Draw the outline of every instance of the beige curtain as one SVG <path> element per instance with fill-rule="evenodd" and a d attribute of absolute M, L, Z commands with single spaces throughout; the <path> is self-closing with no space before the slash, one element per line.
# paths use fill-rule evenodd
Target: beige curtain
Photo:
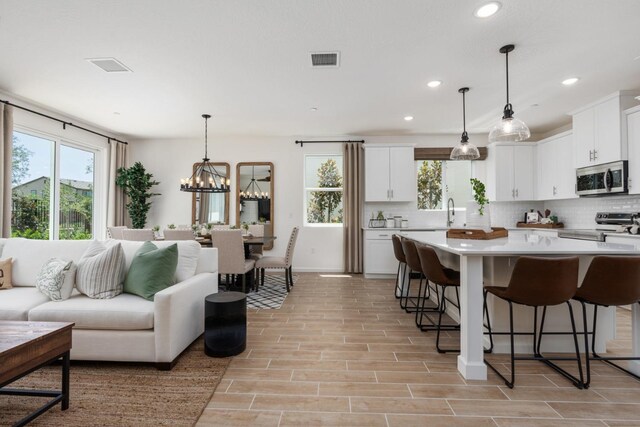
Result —
<path fill-rule="evenodd" d="M 0 170 L 0 237 L 7 238 L 11 236 L 11 224 L 12 168 L 12 149 L 13 127 L 13 107 L 0 102 L 0 164 L 2 167 Z"/>
<path fill-rule="evenodd" d="M 117 174 L 117 169 L 121 167 L 128 167 L 128 145 L 116 142 L 111 140 L 110 147 L 110 161 L 109 174 L 108 205 L 107 226 L 122 226 L 127 225 L 128 218 L 125 206 L 126 204 L 126 198 L 122 189 L 116 185 L 115 181 Z"/>
<path fill-rule="evenodd" d="M 345 143 L 344 148 L 344 201 L 343 205 L 344 243 L 344 267 L 345 273 L 362 273 L 363 269 L 362 219 L 363 213 L 363 167 L 364 151 L 361 143 Z"/>

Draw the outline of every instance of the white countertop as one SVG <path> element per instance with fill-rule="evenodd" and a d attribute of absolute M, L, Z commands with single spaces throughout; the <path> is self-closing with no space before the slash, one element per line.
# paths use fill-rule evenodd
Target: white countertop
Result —
<path fill-rule="evenodd" d="M 392 231 L 401 231 L 405 232 L 416 231 L 426 231 L 443 230 L 447 230 L 447 228 L 438 226 L 431 227 L 427 226 L 421 227 L 410 227 L 406 228 L 384 227 L 380 227 L 376 228 L 372 227 L 361 227 L 365 231 L 383 231 L 387 230 Z"/>
<path fill-rule="evenodd" d="M 509 237 L 491 240 L 447 239 L 445 231 L 437 231 L 417 234 L 413 236 L 409 232 L 407 237 L 445 251 L 460 255 L 506 256 L 515 255 L 640 255 L 640 242 L 630 240 L 630 244 L 607 243 L 543 236 L 530 231 L 509 230 Z"/>

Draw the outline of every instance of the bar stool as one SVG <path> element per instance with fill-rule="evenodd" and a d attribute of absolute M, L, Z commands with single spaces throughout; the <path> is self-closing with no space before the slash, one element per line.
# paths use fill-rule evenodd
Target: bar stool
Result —
<path fill-rule="evenodd" d="M 593 258 L 581 286 L 575 294 L 574 299 L 580 302 L 582 306 L 586 361 L 586 379 L 585 388 L 590 386 L 590 359 L 602 361 L 627 373 L 635 378 L 640 380 L 639 376 L 615 363 L 611 360 L 640 360 L 640 357 L 604 357 L 597 354 L 595 350 L 595 342 L 598 307 L 621 306 L 640 303 L 640 286 L 638 282 L 640 275 L 640 257 L 621 257 L 599 256 Z M 594 305 L 593 323 L 592 332 L 588 332 L 587 325 L 586 304 Z M 588 335 L 592 334 L 591 356 L 589 353 Z"/>
<path fill-rule="evenodd" d="M 508 287 L 487 286 L 484 290 L 484 304 L 486 308 L 487 294 L 489 293 L 508 302 L 510 328 L 509 332 L 496 332 L 488 331 L 490 335 L 510 335 L 511 381 L 507 380 L 496 368 L 485 359 L 485 363 L 502 379 L 509 388 L 513 388 L 515 380 L 515 360 L 537 360 L 541 361 L 568 379 L 579 389 L 583 388 L 584 380 L 572 307 L 570 301 L 577 291 L 579 257 L 551 258 L 521 257 L 516 262 Z M 554 305 L 567 304 L 571 321 L 576 357 L 545 357 L 541 354 L 540 349 L 547 306 L 556 306 Z M 514 332 L 513 321 L 513 303 L 533 307 L 534 311 L 533 332 Z M 514 350 L 514 335 L 533 335 L 533 347 L 534 355 L 527 357 L 521 356 L 515 357 Z M 551 361 L 555 360 L 577 360 L 579 379 L 572 375 Z M 542 318 L 539 332 L 537 331 L 538 307 L 543 307 Z"/>
<path fill-rule="evenodd" d="M 437 307 L 438 319 L 437 324 L 430 319 L 425 310 L 424 305 L 427 299 L 426 294 L 422 299 L 421 309 L 416 314 L 416 323 L 422 331 L 429 330 L 437 330 L 436 344 L 436 348 L 439 353 L 455 352 L 459 352 L 459 349 L 442 349 L 440 346 L 440 332 L 443 330 L 460 330 L 460 324 L 446 325 L 442 324 L 443 313 L 446 313 L 447 302 L 451 303 L 457 308 L 459 313 L 460 307 L 459 291 L 460 283 L 460 272 L 443 266 L 440 261 L 436 252 L 432 247 L 426 246 L 419 246 L 417 249 L 423 272 L 427 281 L 436 284 L 436 291 L 438 286 L 442 288 L 442 292 L 436 294 L 440 296 Z M 446 290 L 449 286 L 455 289 L 457 304 L 453 302 L 446 297 Z M 487 317 L 487 324 L 483 325 L 490 331 L 491 327 L 486 305 L 484 311 Z M 490 348 L 484 351 L 489 353 L 492 352 L 493 346 L 492 336 L 490 334 Z M 425 316 L 431 324 L 427 325 L 422 324 Z"/>
<path fill-rule="evenodd" d="M 394 254 L 398 262 L 398 268 L 396 278 L 396 285 L 394 295 L 396 299 L 400 299 L 402 296 L 402 292 L 404 285 L 404 278 L 406 274 L 406 270 L 407 266 L 405 257 L 402 246 L 402 237 L 395 234 L 392 235 L 392 239 Z"/>
<path fill-rule="evenodd" d="M 404 295 L 400 299 L 400 306 L 408 313 L 413 313 L 418 311 L 419 307 L 423 306 L 422 310 L 428 310 L 433 312 L 437 312 L 437 307 L 428 308 L 424 308 L 424 304 L 421 303 L 421 295 L 423 292 L 423 285 L 424 275 L 418 254 L 415 241 L 405 238 L 401 240 L 403 252 L 410 272 L 406 274 L 407 278 L 406 292 L 403 288 Z M 413 272 L 419 273 L 420 277 L 418 293 L 416 297 L 410 297 L 411 283 L 411 273 Z M 426 298 L 429 299 L 431 289 L 427 281 L 425 290 Z M 411 302 L 413 306 L 409 307 L 409 302 Z M 437 294 L 435 298 L 439 298 Z"/>

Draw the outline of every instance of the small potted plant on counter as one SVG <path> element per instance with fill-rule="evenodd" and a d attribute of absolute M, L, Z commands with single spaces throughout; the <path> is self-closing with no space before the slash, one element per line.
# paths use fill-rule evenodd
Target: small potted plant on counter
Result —
<path fill-rule="evenodd" d="M 472 187 L 474 200 L 469 202 L 467 206 L 467 227 L 472 228 L 481 229 L 487 232 L 492 232 L 489 210 L 484 208 L 490 203 L 486 195 L 486 191 L 485 184 L 481 181 L 475 178 L 471 178 L 470 180 Z"/>

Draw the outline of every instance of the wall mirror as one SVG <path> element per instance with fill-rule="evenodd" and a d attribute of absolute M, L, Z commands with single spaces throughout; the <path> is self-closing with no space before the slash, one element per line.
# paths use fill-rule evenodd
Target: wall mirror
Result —
<path fill-rule="evenodd" d="M 194 192 L 192 200 L 192 224 L 201 224 L 214 223 L 229 224 L 229 192 L 225 193 L 202 193 Z M 211 163 L 219 174 L 228 178 L 230 177 L 230 165 L 227 163 Z M 200 178 L 202 182 L 209 182 L 209 174 L 205 171 Z M 194 172 L 201 163 L 195 163 L 193 166 Z"/>
<path fill-rule="evenodd" d="M 248 224 L 264 224 L 265 228 L 264 234 L 268 236 L 274 235 L 274 167 L 272 162 L 245 162 L 237 164 L 236 177 L 236 225 L 240 227 L 243 223 Z M 273 242 L 264 245 L 264 249 L 273 249 Z"/>

